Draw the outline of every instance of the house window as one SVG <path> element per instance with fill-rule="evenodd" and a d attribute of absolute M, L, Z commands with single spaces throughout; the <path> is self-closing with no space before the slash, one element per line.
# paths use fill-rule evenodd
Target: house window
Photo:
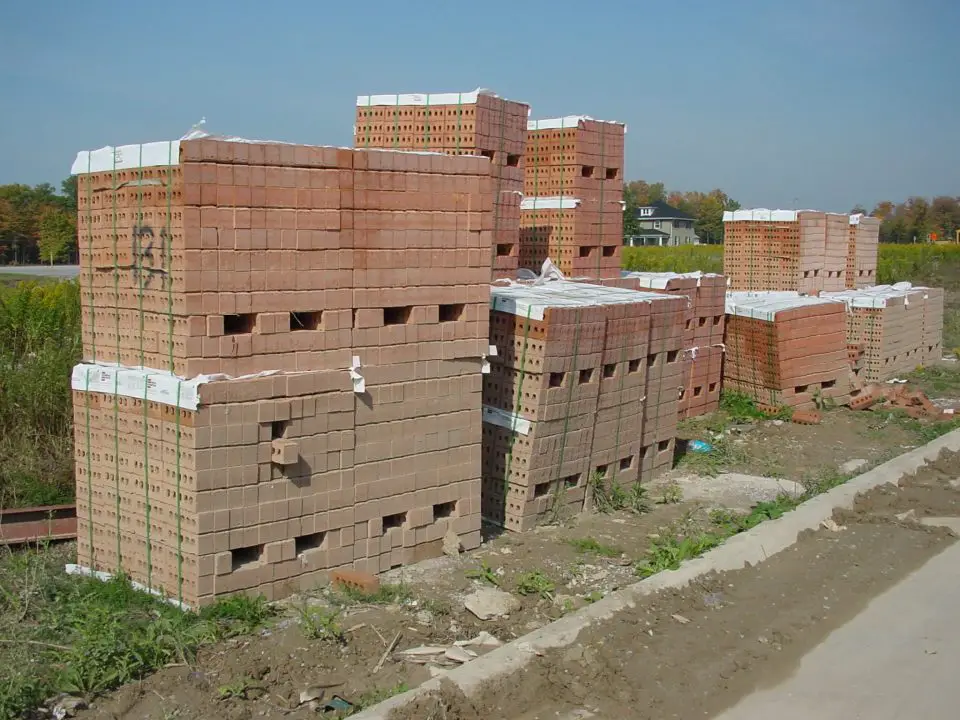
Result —
<path fill-rule="evenodd" d="M 656 229 L 660 229 L 661 227 L 661 221 L 655 221 L 654 224 L 654 228 Z"/>
<path fill-rule="evenodd" d="M 642 208 L 639 208 L 638 213 L 640 217 L 651 217 L 654 213 L 654 208 L 650 207 L 646 207 Z"/>

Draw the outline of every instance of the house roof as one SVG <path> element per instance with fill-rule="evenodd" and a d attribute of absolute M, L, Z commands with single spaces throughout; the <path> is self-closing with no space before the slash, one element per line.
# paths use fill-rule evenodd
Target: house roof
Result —
<path fill-rule="evenodd" d="M 656 201 L 639 207 L 635 211 L 635 217 L 639 220 L 645 221 L 654 220 L 673 219 L 690 220 L 692 221 L 696 219 L 691 215 L 670 205 L 663 201 Z M 645 208 L 654 208 L 653 215 L 645 215 L 641 216 L 640 211 Z"/>
<path fill-rule="evenodd" d="M 631 237 L 657 237 L 670 238 L 669 234 L 660 230 L 643 228 L 640 228 L 639 231 L 631 235 Z"/>

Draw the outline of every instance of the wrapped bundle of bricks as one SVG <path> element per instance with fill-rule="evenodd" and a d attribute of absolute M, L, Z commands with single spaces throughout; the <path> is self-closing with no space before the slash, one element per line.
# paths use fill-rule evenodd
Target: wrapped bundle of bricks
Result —
<path fill-rule="evenodd" d="M 565 275 L 595 278 L 619 277 L 623 236 L 623 181 L 625 124 L 595 120 L 586 116 L 568 116 L 554 119 L 531 121 L 529 125 L 523 201 L 521 208 L 520 267 L 537 271 L 549 257 Z"/>
<path fill-rule="evenodd" d="M 486 89 L 463 93 L 366 95 L 357 97 L 355 147 L 426 151 L 457 155 L 479 155 L 489 159 L 492 178 L 493 212 L 492 268 L 496 277 L 512 277 L 518 267 L 519 249 L 520 206 L 523 188 L 529 105 L 500 98 Z"/>
<path fill-rule="evenodd" d="M 484 382 L 483 469 L 483 516 L 513 531 L 527 530 L 543 518 L 592 506 L 592 490 L 614 483 L 624 486 L 647 480 L 672 465 L 680 373 L 679 350 L 685 299 L 566 281 L 555 281 L 544 284 L 492 288 L 491 302 L 491 344 L 498 348 Z"/>
<path fill-rule="evenodd" d="M 767 409 L 788 408 L 806 410 L 833 404 L 847 404 L 850 393 L 850 367 L 847 349 L 845 307 L 837 301 L 805 296 L 790 292 L 728 292 L 726 300 L 726 353 L 723 368 L 724 389 L 745 393 Z"/>
<path fill-rule="evenodd" d="M 815 211 L 792 211 L 757 209 L 724 212 L 724 274 L 730 278 L 730 288 L 734 290 L 795 291 L 812 294 L 821 291 L 837 291 L 845 288 L 849 241 L 849 216 Z"/>
<path fill-rule="evenodd" d="M 679 274 L 675 273 L 634 272 L 624 271 L 623 278 L 629 288 L 685 296 L 688 300 L 683 332 L 681 361 L 683 377 L 678 412 L 679 420 L 694 417 L 714 411 L 719 407 L 724 347 L 726 279 L 723 275 L 697 272 Z"/>
<path fill-rule="evenodd" d="M 846 288 L 851 289 L 869 287 L 875 283 L 877 278 L 877 266 L 880 219 L 859 214 L 849 216 L 849 234 L 846 276 Z"/>
<path fill-rule="evenodd" d="M 492 211 L 488 161 L 483 158 L 325 148 L 204 138 L 81 152 L 72 170 L 78 178 L 84 360 L 73 374 L 80 565 L 98 570 L 127 572 L 134 580 L 192 606 L 229 592 L 253 591 L 275 598 L 317 583 L 328 569 L 344 566 L 375 572 L 440 553 L 444 536 L 453 531 L 466 549 L 479 545 L 481 361 L 487 351 Z"/>
<path fill-rule="evenodd" d="M 880 382 L 912 372 L 918 367 L 940 360 L 942 352 L 943 310 L 943 290 L 938 288 L 914 287 L 909 283 L 899 283 L 892 286 L 881 286 L 823 294 L 827 298 L 844 302 L 847 308 L 847 341 L 850 346 L 863 348 L 861 379 L 870 382 Z"/>

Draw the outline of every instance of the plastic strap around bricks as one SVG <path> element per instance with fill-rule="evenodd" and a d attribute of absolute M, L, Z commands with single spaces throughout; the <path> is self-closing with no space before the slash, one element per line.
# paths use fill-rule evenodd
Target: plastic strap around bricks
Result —
<path fill-rule="evenodd" d="M 88 262 L 87 274 L 89 298 L 91 350 L 93 362 L 97 361 L 96 342 L 96 330 L 93 276 L 93 243 L 92 220 L 92 192 L 91 169 L 91 156 L 88 152 L 87 160 L 86 205 L 86 217 Z"/>
<path fill-rule="evenodd" d="M 532 304 L 528 307 L 525 319 L 523 345 L 521 350 L 519 374 L 513 413 L 514 417 L 519 417 L 522 406 L 523 384 L 526 373 L 526 360 L 529 343 L 529 335 L 531 327 L 531 320 Z M 509 484 L 512 472 L 513 451 L 516 440 L 516 431 L 509 434 L 509 444 L 505 464 L 504 493 L 504 503 L 509 500 Z"/>
<path fill-rule="evenodd" d="M 399 119 L 400 97 L 398 93 L 394 107 L 394 126 L 393 145 L 393 149 L 397 150 L 399 146 Z"/>
<path fill-rule="evenodd" d="M 462 93 L 458 93 L 457 106 L 457 122 L 456 145 L 456 155 L 459 156 L 461 149 L 462 112 L 463 106 Z"/>
<path fill-rule="evenodd" d="M 114 286 L 114 323 L 116 346 L 116 353 L 115 362 L 121 363 L 120 337 L 119 280 L 118 234 L 117 219 L 118 215 L 117 198 L 118 187 L 117 174 L 117 153 L 112 153 L 113 160 L 111 177 L 112 205 L 113 282 Z M 118 572 L 122 572 L 121 513 L 120 486 L 119 476 L 120 472 L 119 447 L 119 401 L 116 393 L 117 388 L 118 376 L 114 377 L 113 409 L 114 431 L 114 478 L 116 533 L 116 551 Z M 93 518 L 92 509 L 90 507 L 91 523 Z"/>
<path fill-rule="evenodd" d="M 177 409 L 175 410 L 176 450 L 175 470 L 176 474 L 176 513 L 177 553 L 177 584 L 178 602 L 183 605 L 183 568 L 182 537 L 181 472 L 181 412 L 179 404 L 182 386 L 182 381 L 178 380 L 177 387 Z"/>
<path fill-rule="evenodd" d="M 560 507 L 560 495 L 564 488 L 562 480 L 563 466 L 567 437 L 569 429 L 570 413 L 574 388 L 578 383 L 578 372 L 576 368 L 576 360 L 579 356 L 579 347 L 581 327 L 582 307 L 576 310 L 573 350 L 572 354 L 573 362 L 568 389 L 564 419 L 563 431 L 561 435 L 556 477 L 555 477 L 551 511 L 556 516 Z M 597 378 L 598 384 L 601 378 Z"/>
<path fill-rule="evenodd" d="M 370 144 L 371 122 L 371 106 L 372 96 L 368 96 L 368 100 L 365 121 L 365 133 L 364 148 L 369 150 Z"/>
<path fill-rule="evenodd" d="M 91 157 L 89 153 L 87 157 L 86 202 L 87 257 L 87 281 L 89 298 L 91 353 L 95 363 L 96 360 L 96 332 L 93 275 L 92 191 L 91 168 Z M 91 419 L 89 384 L 89 370 L 86 375 L 84 397 L 85 423 L 86 466 L 87 484 L 88 541 L 90 555 L 88 559 L 92 568 L 95 564 L 94 547 L 93 514 L 92 510 L 93 500 L 92 485 L 93 481 L 92 464 Z"/>
<path fill-rule="evenodd" d="M 564 123 L 562 118 L 560 123 L 561 147 L 561 160 L 559 174 L 559 181 L 560 191 L 559 196 L 560 200 L 560 204 L 558 220 L 558 233 L 557 254 L 558 262 L 562 264 L 563 235 L 564 207 L 564 174 L 566 162 L 566 157 L 563 151 L 564 145 L 563 141 Z M 547 255 L 549 258 L 549 241 L 547 247 Z M 570 268 L 574 267 L 571 261 Z"/>
<path fill-rule="evenodd" d="M 626 375 L 627 375 L 627 343 L 623 342 L 620 361 L 620 378 L 618 390 L 618 405 L 617 422 L 615 434 L 615 452 L 613 464 L 613 482 L 616 483 L 616 479 L 620 466 L 620 461 L 619 452 L 621 436 L 621 428 L 623 412 L 623 393 Z M 601 372 L 601 382 L 602 380 L 602 370 Z"/>
<path fill-rule="evenodd" d="M 144 290 L 143 275 L 143 263 L 144 251 L 142 245 L 145 234 L 143 216 L 143 181 L 142 148 L 141 144 L 139 154 L 137 190 L 137 208 L 136 223 L 134 231 L 134 247 L 136 255 L 136 273 L 138 285 L 139 344 L 140 365 L 145 367 L 144 342 L 144 309 L 143 294 Z"/>
<path fill-rule="evenodd" d="M 604 196 L 606 171 L 605 168 L 605 124 L 601 122 L 600 129 L 600 154 L 601 166 L 599 170 L 600 191 L 599 196 L 599 216 L 600 220 L 599 225 L 599 250 L 597 254 L 597 279 L 599 280 L 601 276 L 602 258 L 603 254 L 604 222 Z"/>
<path fill-rule="evenodd" d="M 151 511 L 149 465 L 149 410 L 148 389 L 149 383 L 145 383 L 142 399 L 143 407 L 143 432 L 144 454 L 143 461 L 145 508 L 146 556 L 147 588 L 152 591 L 152 553 L 151 530 Z"/>
<path fill-rule="evenodd" d="M 499 120 L 499 146 L 495 158 L 491 158 L 491 163 L 495 163 L 497 181 L 494 198 L 494 236 L 491 251 L 491 263 L 496 256 L 500 230 L 503 177 L 506 165 L 504 156 L 505 140 L 505 113 L 506 103 L 501 101 L 501 108 Z M 459 145 L 459 132 L 458 134 L 458 147 Z M 502 165 L 497 163 L 502 160 Z"/>
<path fill-rule="evenodd" d="M 87 490 L 87 511 L 88 539 L 90 556 L 89 561 L 92 568 L 95 564 L 93 516 L 93 493 L 92 486 L 93 482 L 91 448 L 91 418 L 89 384 L 90 369 L 86 371 L 85 393 L 85 424 Z"/>
<path fill-rule="evenodd" d="M 428 151 L 430 147 L 430 112 L 431 114 L 430 105 L 430 94 L 426 94 L 424 117 L 425 121 L 424 134 L 424 150 Z"/>

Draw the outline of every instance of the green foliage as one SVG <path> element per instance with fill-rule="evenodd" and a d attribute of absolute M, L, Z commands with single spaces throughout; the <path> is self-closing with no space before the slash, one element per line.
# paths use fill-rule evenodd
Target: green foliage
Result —
<path fill-rule="evenodd" d="M 686 245 L 675 247 L 623 247 L 622 262 L 624 269 L 655 272 L 690 272 L 698 270 L 705 272 L 721 273 L 723 269 L 723 248 L 719 245 Z"/>
<path fill-rule="evenodd" d="M 0 555 L 0 636 L 6 641 L 0 645 L 0 720 L 18 719 L 49 697 L 61 692 L 90 696 L 139 679 L 153 671 L 171 663 L 192 663 L 200 646 L 236 632 L 238 621 L 248 627 L 254 618 L 267 615 L 255 605 L 226 600 L 198 615 L 184 612 L 152 596 L 134 589 L 122 575 L 108 582 L 67 575 L 62 570 L 71 548 L 41 546 L 35 549 Z"/>
<path fill-rule="evenodd" d="M 724 538 L 718 534 L 708 533 L 698 533 L 700 534 L 681 536 L 671 534 L 654 539 L 649 548 L 645 557 L 635 568 L 636 574 L 641 577 L 646 578 L 665 570 L 676 570 L 685 561 L 699 556 L 722 543 Z"/>
<path fill-rule="evenodd" d="M 496 587 L 500 587 L 500 582 L 499 578 L 493 569 L 488 564 L 486 560 L 482 560 L 479 567 L 465 571 L 465 577 L 469 579 L 477 579 Z"/>
<path fill-rule="evenodd" d="M 361 695 L 354 703 L 353 707 L 347 716 L 356 714 L 365 709 L 410 690 L 409 686 L 404 681 L 387 688 L 376 688 Z"/>
<path fill-rule="evenodd" d="M 62 261 L 67 260 L 71 252 L 76 251 L 76 239 L 77 235 L 75 215 L 66 211 L 58 208 L 46 208 L 40 216 L 37 243 L 40 260 L 52 264 L 56 261 Z"/>
<path fill-rule="evenodd" d="M 76 282 L 44 283 L 22 282 L 11 288 L 0 288 L 0 508 L 69 502 L 74 492 L 73 461 L 72 404 L 70 386 L 71 370 L 81 356 L 79 287 Z"/>
<path fill-rule="evenodd" d="M 672 482 L 662 487 L 661 504 L 680 504 L 683 500 L 683 493 L 678 483 Z"/>
<path fill-rule="evenodd" d="M 247 699 L 249 691 L 260 688 L 259 683 L 248 677 L 243 677 L 223 685 L 218 688 L 218 698 L 222 700 L 231 699 Z"/>
<path fill-rule="evenodd" d="M 410 587 L 404 584 L 381 584 L 375 593 L 366 593 L 361 589 L 345 585 L 337 586 L 337 596 L 351 603 L 364 604 L 376 604 L 383 605 L 406 602 L 413 598 L 413 593 Z"/>
<path fill-rule="evenodd" d="M 620 557 L 623 551 L 620 548 L 602 543 L 592 537 L 568 539 L 566 543 L 576 549 L 578 553 L 596 555 L 602 557 L 611 558 Z"/>
<path fill-rule="evenodd" d="M 542 599 L 551 600 L 556 588 L 555 583 L 551 580 L 540 570 L 537 570 L 520 575 L 517 579 L 516 590 L 518 594 L 526 596 L 531 595 L 539 595 Z"/>
<path fill-rule="evenodd" d="M 221 599 L 211 605 L 201 609 L 200 617 L 206 620 L 215 622 L 220 629 L 219 634 L 225 637 L 229 637 L 251 633 L 268 619 L 276 614 L 276 610 L 268 604 L 263 596 L 252 597 L 245 595 L 233 595 Z"/>
<path fill-rule="evenodd" d="M 53 186 L 45 183 L 33 187 L 21 184 L 0 185 L 0 265 L 9 263 L 26 264 L 37 262 L 40 258 L 38 246 L 42 216 L 51 211 L 59 211 L 71 215 L 76 212 L 76 178 L 70 178 L 62 183 L 63 194 L 58 194 Z M 70 246 L 76 247 L 75 227 L 74 234 L 69 241 Z"/>
<path fill-rule="evenodd" d="M 346 643 L 346 637 L 344 631 L 337 621 L 340 612 L 330 612 L 319 607 L 304 605 L 298 608 L 300 623 L 305 636 L 309 639 L 315 639 L 342 645 Z"/>

